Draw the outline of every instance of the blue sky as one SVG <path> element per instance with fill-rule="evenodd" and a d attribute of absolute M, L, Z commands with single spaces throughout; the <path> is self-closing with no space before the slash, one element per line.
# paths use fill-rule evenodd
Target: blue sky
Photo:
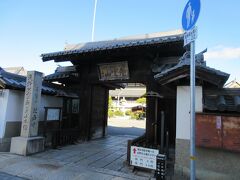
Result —
<path fill-rule="evenodd" d="M 65 43 L 73 43 L 86 42 L 91 40 L 91 33 L 94 3 L 94 0 L 0 0 L 0 67 L 23 66 L 29 70 L 36 70 L 44 72 L 46 74 L 52 73 L 56 67 L 55 62 L 42 62 L 40 56 L 43 53 L 58 51 L 63 49 Z M 181 20 L 183 9 L 188 0 L 98 0 L 96 17 L 95 34 L 95 40 L 103 40 L 116 38 L 125 36 L 178 29 L 181 29 Z M 208 52 L 206 55 L 207 64 L 212 67 L 227 72 L 231 74 L 231 79 L 235 78 L 240 79 L 240 13 L 239 9 L 240 5 L 240 1 L 236 0 L 221 1 L 217 0 L 201 0 L 201 11 L 197 25 L 198 27 L 198 38 L 196 42 L 197 53 L 208 47 Z"/>

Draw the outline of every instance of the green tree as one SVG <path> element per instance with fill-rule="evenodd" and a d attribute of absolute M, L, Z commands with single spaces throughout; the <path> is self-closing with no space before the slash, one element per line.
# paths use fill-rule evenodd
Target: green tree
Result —
<path fill-rule="evenodd" d="M 109 110 L 111 108 L 113 108 L 113 101 L 111 96 L 109 96 L 108 101 L 108 106 Z"/>
<path fill-rule="evenodd" d="M 140 98 L 139 97 L 136 101 L 136 102 L 141 104 L 144 105 L 146 104 L 146 98 L 144 97 Z"/>
<path fill-rule="evenodd" d="M 114 117 L 113 104 L 112 98 L 110 95 L 108 98 L 108 116 L 109 118 Z"/>

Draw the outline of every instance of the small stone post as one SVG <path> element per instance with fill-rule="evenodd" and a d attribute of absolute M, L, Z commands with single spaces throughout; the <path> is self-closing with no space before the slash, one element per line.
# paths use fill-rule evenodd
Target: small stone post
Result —
<path fill-rule="evenodd" d="M 25 92 L 24 103 L 22 120 L 21 135 L 20 137 L 13 137 L 11 140 L 11 145 L 10 152 L 13 153 L 26 156 L 27 155 L 39 152 L 44 150 L 44 138 L 42 137 L 37 136 L 38 134 L 38 129 L 39 113 L 41 96 L 42 82 L 42 73 L 35 71 L 28 71 Z"/>

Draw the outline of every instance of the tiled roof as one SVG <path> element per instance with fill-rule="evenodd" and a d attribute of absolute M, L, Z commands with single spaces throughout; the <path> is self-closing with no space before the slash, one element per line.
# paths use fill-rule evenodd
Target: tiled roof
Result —
<path fill-rule="evenodd" d="M 43 78 L 45 80 L 43 81 L 50 82 L 57 82 L 65 84 L 66 82 L 71 83 L 69 82 L 79 83 L 78 73 L 73 71 L 74 72 L 66 71 L 67 72 L 61 71 L 63 72 L 56 72 L 52 74 L 48 75 Z M 125 86 L 125 84 L 123 83 L 104 83 L 104 86 L 108 87 L 109 89 L 124 88 Z"/>
<path fill-rule="evenodd" d="M 74 78 L 78 77 L 78 72 L 77 74 L 76 67 L 74 66 L 61 66 L 57 68 L 53 74 L 50 74 L 44 77 L 44 80 L 49 81 L 55 81 L 63 79 Z"/>
<path fill-rule="evenodd" d="M 235 79 L 230 82 L 224 85 L 226 86 L 223 87 L 230 88 L 240 88 L 240 83 Z"/>
<path fill-rule="evenodd" d="M 205 90 L 204 93 L 204 109 L 207 110 L 212 111 L 231 112 L 236 112 L 240 113 L 240 89 L 238 88 L 221 88 L 223 89 L 209 90 Z"/>
<path fill-rule="evenodd" d="M 0 66 L 0 88 L 5 89 L 10 89 L 25 90 L 26 82 L 26 77 L 24 76 L 19 75 L 11 73 L 4 71 Z M 72 92 L 68 92 L 70 91 L 63 88 L 64 87 L 51 83 L 43 82 L 42 89 L 42 93 L 51 95 L 62 96 L 72 97 L 76 97 L 78 96 L 74 93 Z"/>
<path fill-rule="evenodd" d="M 51 60 L 58 56 L 72 55 L 77 54 L 90 53 L 88 52 L 101 51 L 115 49 L 132 47 L 145 46 L 150 45 L 167 43 L 171 42 L 182 41 L 183 39 L 183 32 L 181 31 L 175 31 L 171 32 L 148 34 L 144 36 L 137 36 L 118 39 L 106 41 L 91 42 L 66 46 L 65 50 L 63 51 L 56 52 L 43 54 L 41 55 L 44 62 L 45 61 Z"/>
<path fill-rule="evenodd" d="M 0 81 L 1 87 L 5 88 L 6 87 L 14 87 L 18 89 L 26 88 L 25 87 L 26 77 L 24 76 L 19 75 L 7 72 L 0 67 Z"/>
<path fill-rule="evenodd" d="M 65 73 L 59 72 L 55 72 L 55 73 L 48 75 L 44 77 L 44 80 L 48 81 L 62 79 L 71 77 L 71 73 Z"/>
<path fill-rule="evenodd" d="M 25 67 L 7 67 L 9 68 L 4 68 L 5 71 L 16 74 L 20 75 L 25 76 L 27 75 L 27 71 L 23 68 Z"/>
<path fill-rule="evenodd" d="M 178 64 L 170 68 L 165 68 L 159 73 L 154 76 L 154 77 L 159 83 L 164 84 L 169 83 L 167 82 L 172 82 L 172 80 L 175 80 L 187 77 L 188 76 L 189 78 L 190 74 L 190 59 L 188 58 L 184 59 L 182 59 Z M 201 78 L 201 76 L 204 76 L 205 78 L 206 74 L 209 74 L 208 78 L 203 79 L 207 81 L 210 80 L 212 75 L 217 77 L 217 81 L 210 82 L 220 87 L 223 87 L 229 77 L 229 74 L 226 73 L 207 66 L 206 66 L 204 61 L 202 61 L 198 63 L 196 61 L 196 78 Z"/>

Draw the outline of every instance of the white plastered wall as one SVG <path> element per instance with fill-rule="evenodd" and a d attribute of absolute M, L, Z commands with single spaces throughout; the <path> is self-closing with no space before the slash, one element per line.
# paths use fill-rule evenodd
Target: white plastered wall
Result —
<path fill-rule="evenodd" d="M 178 86 L 177 89 L 177 111 L 176 124 L 177 122 L 176 129 L 176 139 L 185 139 L 190 140 L 190 86 Z M 195 111 L 198 112 L 202 112 L 203 110 L 203 104 L 202 97 L 203 99 L 202 91 L 202 87 L 200 86 L 196 86 L 195 99 Z"/>
<path fill-rule="evenodd" d="M 6 114 L 5 118 L 7 122 L 18 122 L 22 121 L 22 117 L 24 100 L 24 92 L 22 91 L 12 90 L 8 90 L 9 92 L 8 102 L 7 105 Z M 44 120 L 44 114 L 45 112 L 44 107 L 62 107 L 63 103 L 63 98 L 46 95 L 42 95 L 41 98 L 41 104 L 40 108 L 39 119 L 40 121 Z"/>
<path fill-rule="evenodd" d="M 6 117 L 6 121 L 10 122 L 14 122 L 21 121 L 22 119 L 23 108 L 24 96 L 24 92 L 22 91 L 13 90 L 9 90 L 8 104 L 7 106 Z"/>
<path fill-rule="evenodd" d="M 6 116 L 8 101 L 9 94 L 9 90 L 5 89 L 3 89 L 2 91 L 1 89 L 0 98 L 0 138 L 3 138 L 5 132 Z"/>

